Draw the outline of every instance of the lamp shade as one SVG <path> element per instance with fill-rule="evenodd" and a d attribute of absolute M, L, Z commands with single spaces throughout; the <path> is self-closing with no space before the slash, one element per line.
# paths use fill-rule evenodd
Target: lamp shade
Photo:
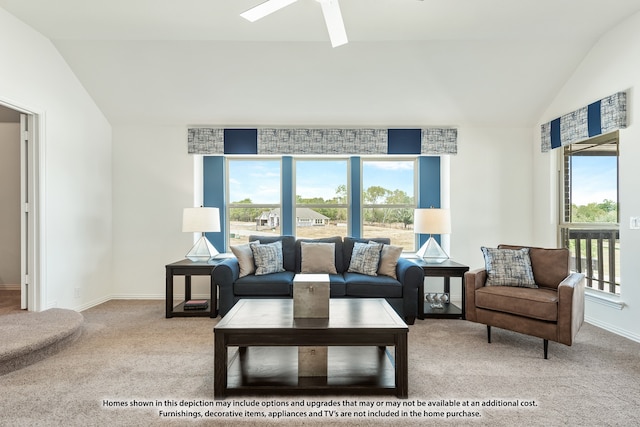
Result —
<path fill-rule="evenodd" d="M 448 209 L 434 208 L 426 208 L 422 209 L 414 209 L 414 233 L 425 234 L 447 234 L 451 233 L 451 227 L 450 210 Z"/>
<path fill-rule="evenodd" d="M 200 207 L 195 207 L 193 208 L 184 208 L 183 215 L 183 223 L 182 232 L 220 232 L 220 217 L 218 208 Z"/>

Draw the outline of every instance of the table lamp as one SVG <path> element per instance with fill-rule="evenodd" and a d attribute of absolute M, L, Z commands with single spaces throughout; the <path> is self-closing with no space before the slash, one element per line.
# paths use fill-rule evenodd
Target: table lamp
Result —
<path fill-rule="evenodd" d="M 206 237 L 205 232 L 220 232 L 220 217 L 218 208 L 200 207 L 184 208 L 183 215 L 183 223 L 182 232 L 200 232 L 201 236 L 185 257 L 193 261 L 207 261 L 219 253 Z"/>
<path fill-rule="evenodd" d="M 414 233 L 419 234 L 430 234 L 429 240 L 417 251 L 416 255 L 423 258 L 426 263 L 441 263 L 450 258 L 433 237 L 432 234 L 449 234 L 451 230 L 450 212 L 448 209 L 432 208 L 424 208 L 422 209 L 415 209 L 414 214 Z"/>

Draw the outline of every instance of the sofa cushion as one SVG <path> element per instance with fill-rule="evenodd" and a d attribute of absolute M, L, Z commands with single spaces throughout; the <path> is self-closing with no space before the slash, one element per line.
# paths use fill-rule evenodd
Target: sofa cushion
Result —
<path fill-rule="evenodd" d="M 233 285 L 234 295 L 241 296 L 292 296 L 292 285 L 294 274 L 293 272 L 285 271 L 282 272 L 259 276 L 253 275 L 246 276 L 235 281 Z"/>
<path fill-rule="evenodd" d="M 397 276 L 396 272 L 398 260 L 402 253 L 403 247 L 389 245 L 385 244 L 382 249 L 380 256 L 380 260 L 377 273 L 379 275 L 383 275 L 391 277 L 397 280 Z"/>
<path fill-rule="evenodd" d="M 498 249 L 482 247 L 481 248 L 485 261 L 485 268 L 487 272 L 487 277 L 486 286 L 511 286 L 531 288 L 537 288 L 534 278 L 529 253 L 529 248 L 513 249 Z"/>
<path fill-rule="evenodd" d="M 291 272 L 295 271 L 296 261 L 295 242 L 296 240 L 294 236 L 280 236 L 258 235 L 249 235 L 249 241 L 258 240 L 263 244 L 272 243 L 278 241 L 282 242 L 283 265 L 284 269 Z"/>
<path fill-rule="evenodd" d="M 346 296 L 359 297 L 382 298 L 400 298 L 403 296 L 401 283 L 394 279 L 388 276 L 370 276 L 357 273 L 352 273 L 348 272 L 344 274 L 346 286 Z"/>
<path fill-rule="evenodd" d="M 334 264 L 336 269 L 336 273 L 341 274 L 344 272 L 343 259 L 343 245 L 342 238 L 338 236 L 333 237 L 312 239 L 297 239 L 295 243 L 295 251 L 296 263 L 294 272 L 302 272 L 301 260 L 302 261 L 301 245 L 303 242 L 308 243 L 334 243 L 334 256 L 335 254 Z"/>
<path fill-rule="evenodd" d="M 348 272 L 360 273 L 371 276 L 376 276 L 380 259 L 380 253 L 383 245 L 374 242 L 370 243 L 364 243 L 356 242 L 353 248 L 351 260 L 348 270 Z"/>
<path fill-rule="evenodd" d="M 321 274 L 337 274 L 335 263 L 335 243 L 313 243 L 301 242 L 301 273 L 306 274 L 312 274 L 316 273 Z"/>
<path fill-rule="evenodd" d="M 260 240 L 257 240 L 252 242 L 239 245 L 231 246 L 230 248 L 232 252 L 238 260 L 239 268 L 239 277 L 243 277 L 255 273 L 255 266 L 253 252 L 250 246 L 251 243 L 260 244 Z"/>
<path fill-rule="evenodd" d="M 351 262 L 351 258 L 353 250 L 355 243 L 367 243 L 371 241 L 378 243 L 386 244 L 390 244 L 390 238 L 376 238 L 364 239 L 349 237 L 344 237 L 343 242 L 342 252 L 343 256 L 343 272 L 348 270 L 349 266 Z"/>
<path fill-rule="evenodd" d="M 253 252 L 256 269 L 255 274 L 256 276 L 270 274 L 285 271 L 283 265 L 282 244 L 280 240 L 272 243 L 266 244 L 251 243 L 250 246 Z"/>
<path fill-rule="evenodd" d="M 570 271 L 569 259 L 570 257 L 569 250 L 566 248 L 548 249 L 544 248 L 530 247 L 530 256 L 534 278 L 537 285 L 543 287 L 547 287 L 556 289 L 563 280 L 569 275 Z M 523 246 L 504 245 L 500 245 L 499 248 L 503 248 L 518 249 Z"/>
<path fill-rule="evenodd" d="M 343 274 L 329 274 L 330 286 L 330 297 L 344 297 L 346 294 L 346 285 L 345 280 Z"/>
<path fill-rule="evenodd" d="M 557 317 L 558 295 L 557 291 L 551 289 L 537 288 L 538 289 L 500 286 L 495 286 L 491 287 L 482 287 L 476 290 L 475 295 L 475 303 L 477 307 L 489 310 L 493 310 L 536 319 L 553 322 L 557 321 Z"/>

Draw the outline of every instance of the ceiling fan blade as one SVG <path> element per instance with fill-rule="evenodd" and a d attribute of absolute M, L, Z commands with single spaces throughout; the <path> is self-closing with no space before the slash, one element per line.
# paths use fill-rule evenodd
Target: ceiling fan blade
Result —
<path fill-rule="evenodd" d="M 268 0 L 244 12 L 239 15 L 251 22 L 253 22 L 266 16 L 291 4 L 298 0 Z"/>
<path fill-rule="evenodd" d="M 348 41 L 346 32 L 338 0 L 319 0 L 321 4 L 324 17 L 332 45 L 333 48 L 347 43 Z"/>

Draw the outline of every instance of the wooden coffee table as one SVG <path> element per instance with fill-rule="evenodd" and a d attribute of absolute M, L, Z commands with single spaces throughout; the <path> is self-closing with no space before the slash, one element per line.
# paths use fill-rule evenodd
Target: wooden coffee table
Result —
<path fill-rule="evenodd" d="M 219 399 L 238 394 L 269 395 L 278 393 L 313 394 L 390 394 L 402 398 L 408 398 L 408 368 L 407 339 L 408 327 L 384 299 L 330 299 L 330 319 L 293 319 L 293 299 L 241 299 L 214 328 L 215 349 L 214 358 L 214 398 Z M 297 346 L 328 346 L 328 371 L 326 377 L 297 377 Z M 386 347 L 394 347 L 393 355 Z M 230 353 L 230 348 L 238 347 Z"/>

